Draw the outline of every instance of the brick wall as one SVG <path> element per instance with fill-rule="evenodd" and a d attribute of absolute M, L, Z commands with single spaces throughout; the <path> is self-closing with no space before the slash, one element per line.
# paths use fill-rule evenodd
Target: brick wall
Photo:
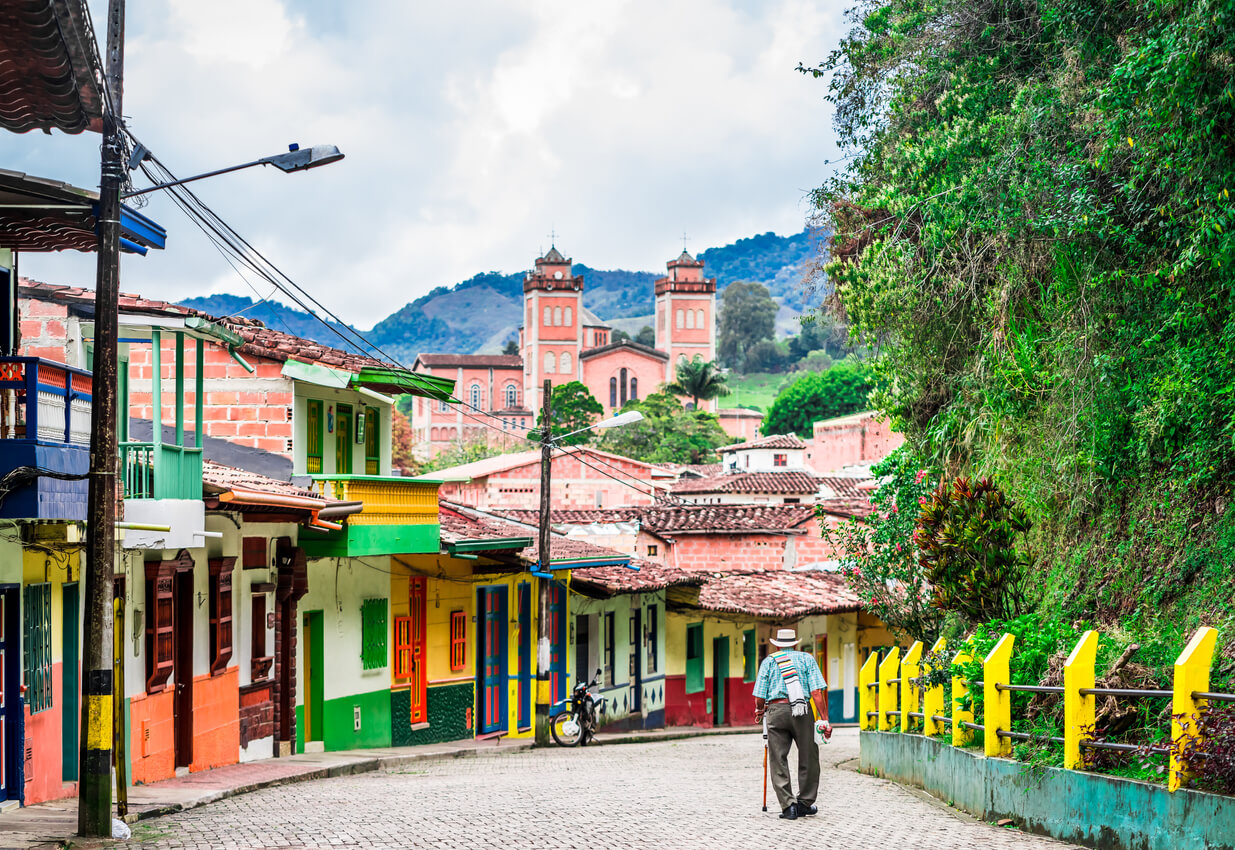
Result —
<path fill-rule="evenodd" d="M 865 413 L 833 420 L 828 420 L 815 423 L 807 455 L 807 465 L 820 474 L 839 470 L 849 466 L 873 463 L 885 457 L 904 442 L 903 435 L 891 432 L 889 421 L 876 419 L 874 413 Z"/>
<path fill-rule="evenodd" d="M 80 365 L 69 361 L 66 349 L 70 321 L 67 305 L 46 301 L 23 298 L 19 300 L 21 355 L 35 357 L 73 365 Z"/>
<path fill-rule="evenodd" d="M 603 460 L 584 455 L 589 466 L 572 456 L 554 456 L 552 467 L 551 506 L 555 508 L 593 509 L 598 507 L 597 494 L 601 495 L 599 506 L 606 507 L 653 504 L 651 470 L 648 466 L 621 459 L 605 456 Z M 539 507 L 540 473 L 538 460 L 524 466 L 476 479 L 470 482 L 445 482 L 440 489 L 441 498 L 486 510 L 535 509 Z"/>
<path fill-rule="evenodd" d="M 282 363 L 271 359 L 246 356 L 255 371 L 249 374 L 221 345 L 205 344 L 203 379 L 204 403 L 204 431 L 206 435 L 291 458 L 293 388 L 292 380 L 282 377 Z M 150 345 L 133 345 L 130 349 L 130 417 L 152 419 L 152 349 Z M 164 338 L 161 345 L 162 422 L 171 425 L 175 420 L 175 340 Z M 196 353 L 193 340 L 185 340 L 185 412 L 186 430 L 194 430 Z"/>
<path fill-rule="evenodd" d="M 247 747 L 250 742 L 272 736 L 274 732 L 274 721 L 273 682 L 265 681 L 242 687 L 240 691 L 239 724 L 240 746 Z"/>
<path fill-rule="evenodd" d="M 719 532 L 710 534 L 668 535 L 676 540 L 663 562 L 687 570 L 721 570 L 738 568 L 781 569 L 785 568 L 786 537 L 782 535 L 764 534 L 729 534 Z"/>

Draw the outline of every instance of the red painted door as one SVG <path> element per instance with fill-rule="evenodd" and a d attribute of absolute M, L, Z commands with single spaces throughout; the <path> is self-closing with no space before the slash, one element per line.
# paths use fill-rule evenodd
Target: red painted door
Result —
<path fill-rule="evenodd" d="M 413 724 L 427 721 L 427 678 L 426 645 L 426 578 L 422 576 L 412 576 L 409 580 L 409 629 L 411 676 L 411 701 L 410 719 Z"/>

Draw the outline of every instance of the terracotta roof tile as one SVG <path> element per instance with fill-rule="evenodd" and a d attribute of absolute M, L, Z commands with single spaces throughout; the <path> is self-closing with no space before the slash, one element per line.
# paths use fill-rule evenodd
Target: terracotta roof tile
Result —
<path fill-rule="evenodd" d="M 670 491 L 676 494 L 744 493 L 807 495 L 819 493 L 821 479 L 813 473 L 803 470 L 793 470 L 781 472 L 733 472 L 702 478 L 683 478 L 674 484 Z"/>
<path fill-rule="evenodd" d="M 638 567 L 638 571 L 623 567 L 595 567 L 577 568 L 571 571 L 572 589 L 600 591 L 603 595 L 649 592 L 675 586 L 700 586 L 704 581 L 706 576 L 641 559 L 631 558 L 631 565 Z"/>
<path fill-rule="evenodd" d="M 522 370 L 523 366 L 522 358 L 518 355 L 466 354 L 436 353 L 423 353 L 417 356 L 417 361 L 424 366 L 434 368 L 450 367 L 479 368 L 491 367 Z"/>
<path fill-rule="evenodd" d="M 832 491 L 837 499 L 869 500 L 870 490 L 874 488 L 868 485 L 875 484 L 874 479 L 863 477 L 835 476 L 822 476 L 818 479 L 827 489 Z"/>
<path fill-rule="evenodd" d="M 613 351 L 621 349 L 627 349 L 633 352 L 657 358 L 665 361 L 669 361 L 669 353 L 629 340 L 622 340 L 617 342 L 612 342 L 605 345 L 582 351 L 579 355 L 579 360 L 585 360 Z"/>
<path fill-rule="evenodd" d="M 746 442 L 732 444 L 718 448 L 717 452 L 722 453 L 750 449 L 773 449 L 777 448 L 792 449 L 805 449 L 808 444 L 796 435 L 790 434 L 788 435 L 772 435 Z"/>
<path fill-rule="evenodd" d="M 554 524 L 571 525 L 602 524 L 633 521 L 639 518 L 641 509 L 634 507 L 624 507 L 620 508 L 596 509 L 554 509 L 550 511 L 550 522 Z M 535 524 L 539 522 L 539 511 L 534 509 L 524 510 L 520 509 L 494 510 L 498 514 L 520 522 Z"/>
<path fill-rule="evenodd" d="M 536 530 L 527 525 L 508 521 L 494 515 L 452 502 L 440 501 L 441 540 L 448 542 L 536 537 Z M 630 560 L 630 556 L 554 532 L 550 536 L 550 563 L 577 561 L 611 561 L 616 565 Z M 539 563 L 538 545 L 534 542 L 518 551 L 518 558 L 529 564 Z"/>
<path fill-rule="evenodd" d="M 815 515 L 814 507 L 810 505 L 684 505 L 680 506 L 660 506 L 640 509 L 640 518 L 644 527 L 658 535 L 713 532 L 784 533 L 803 533 L 801 526 Z"/>
<path fill-rule="evenodd" d="M 818 508 L 821 512 L 840 517 L 862 519 L 868 517 L 874 513 L 874 509 L 868 497 L 859 498 L 842 498 L 822 500 L 817 503 Z"/>
<path fill-rule="evenodd" d="M 324 508 L 329 502 L 316 492 L 299 487 L 292 483 L 272 478 L 240 468 L 220 464 L 203 458 L 202 467 L 203 489 L 208 493 L 217 494 L 238 488 L 276 495 L 318 499 Z"/>
<path fill-rule="evenodd" d="M 859 600 L 840 574 L 820 571 L 798 571 L 770 570 L 717 573 L 708 576 L 700 592 L 698 606 L 705 610 L 788 620 L 818 614 L 851 612 L 859 609 Z"/>

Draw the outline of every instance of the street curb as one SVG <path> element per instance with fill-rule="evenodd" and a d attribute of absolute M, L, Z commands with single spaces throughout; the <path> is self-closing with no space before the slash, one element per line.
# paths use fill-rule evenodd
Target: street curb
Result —
<path fill-rule="evenodd" d="M 595 740 L 595 744 L 601 745 L 643 743 L 653 743 L 663 741 L 670 741 L 705 737 L 759 733 L 759 727 L 725 729 L 724 728 L 711 730 L 703 729 L 695 731 L 685 731 L 678 733 L 665 733 L 659 734 L 634 732 L 627 734 L 617 733 L 613 736 Z"/>

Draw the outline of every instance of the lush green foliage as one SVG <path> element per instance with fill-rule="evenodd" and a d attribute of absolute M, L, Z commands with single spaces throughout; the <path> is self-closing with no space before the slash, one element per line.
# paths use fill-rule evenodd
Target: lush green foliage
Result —
<path fill-rule="evenodd" d="M 413 446 L 412 431 L 409 419 L 400 409 L 396 408 L 392 410 L 391 423 L 391 459 L 393 467 L 400 470 L 406 475 L 414 475 L 420 473 L 420 465 L 413 456 Z"/>
<path fill-rule="evenodd" d="M 591 425 L 603 411 L 601 404 L 593 397 L 586 386 L 577 380 L 553 386 L 551 397 L 551 432 L 553 437 L 566 446 L 588 443 L 594 436 L 594 432 L 584 429 Z"/>
<path fill-rule="evenodd" d="M 866 409 L 872 386 L 870 370 L 859 364 L 841 363 L 822 373 L 806 373 L 783 390 L 772 403 L 761 426 L 764 434 L 779 434 L 796 433 L 804 437 L 811 437 L 813 422 L 845 415 Z"/>
<path fill-rule="evenodd" d="M 690 360 L 680 357 L 675 370 L 675 379 L 664 387 L 664 392 L 691 399 L 695 409 L 699 409 L 699 402 L 726 396 L 731 394 L 726 382 L 726 375 L 720 371 L 715 362 L 703 360 L 700 355 L 696 355 Z"/>
<path fill-rule="evenodd" d="M 763 284 L 752 282 L 736 282 L 726 289 L 722 297 L 717 334 L 717 352 L 720 359 L 728 366 L 741 369 L 748 350 L 761 341 L 772 340 L 775 328 L 775 318 L 779 307 Z"/>
<path fill-rule="evenodd" d="M 908 449 L 903 447 L 872 468 L 872 474 L 883 481 L 871 498 L 874 513 L 867 519 L 850 519 L 834 527 L 823 524 L 825 538 L 842 553 L 840 563 L 849 585 L 857 594 L 864 608 L 877 616 L 895 632 L 930 645 L 938 635 L 944 613 L 932 604 L 932 594 L 924 570 L 918 561 L 913 541 L 920 500 L 925 500 L 933 488 L 929 474 Z"/>
<path fill-rule="evenodd" d="M 1024 606 L 1023 582 L 1025 570 L 1030 561 L 1027 553 L 1018 547 L 1018 539 L 1029 531 L 1030 525 L 1023 512 L 989 479 L 958 478 L 951 483 L 941 482 L 928 499 L 923 499 L 914 537 L 918 559 L 933 590 L 933 604 L 941 610 L 954 611 L 972 623 L 1015 617 Z"/>
<path fill-rule="evenodd" d="M 611 335 L 611 342 L 615 343 L 629 340 L 650 347 L 654 347 L 655 343 L 655 333 L 654 328 L 650 325 L 645 325 L 633 336 L 622 329 L 614 329 Z"/>
<path fill-rule="evenodd" d="M 605 431 L 595 444 L 598 448 L 646 462 L 699 463 L 714 463 L 717 459 L 715 449 L 732 441 L 721 428 L 716 416 L 707 412 L 686 410 L 677 398 L 666 393 L 656 393 L 638 401 L 629 402 L 622 411 L 639 410 L 644 416 L 643 421 Z"/>

